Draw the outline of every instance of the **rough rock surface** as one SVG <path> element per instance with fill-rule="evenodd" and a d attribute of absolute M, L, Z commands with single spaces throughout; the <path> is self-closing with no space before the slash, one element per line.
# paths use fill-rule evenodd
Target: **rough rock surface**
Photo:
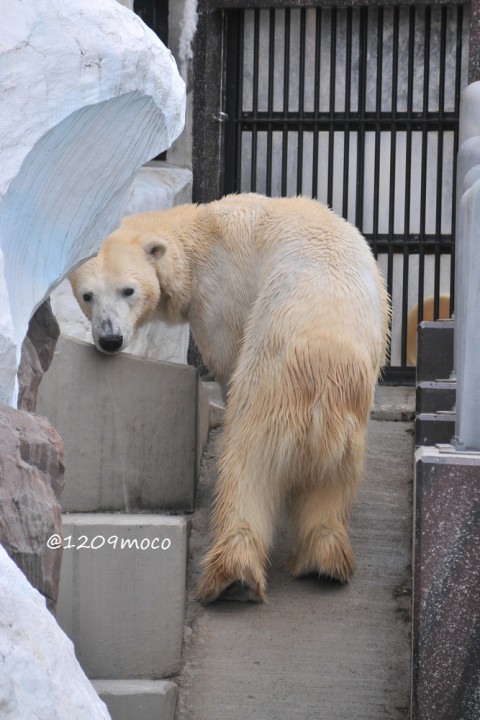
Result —
<path fill-rule="evenodd" d="M 19 386 L 18 409 L 35 412 L 38 386 L 44 374 L 49 368 L 60 332 L 60 327 L 51 309 L 50 301 L 46 300 L 38 309 L 30 320 L 28 332 L 22 346 L 22 353 L 18 374 Z"/>
<path fill-rule="evenodd" d="M 61 513 L 59 500 L 63 485 L 63 444 L 57 433 L 46 418 L 0 404 L 0 442 L 1 452 L 0 475 L 0 542 L 34 587 L 47 598 L 49 605 L 53 610 L 57 599 L 61 560 L 61 549 L 48 549 L 47 539 L 54 533 L 61 534 Z M 0 604 L 0 617 L 8 609 Z"/>
<path fill-rule="evenodd" d="M 0 221 L 0 245 L 5 264 L 0 277 L 0 300 L 2 304 L 0 327 L 0 401 L 16 404 L 16 373 L 21 347 L 32 313 L 55 286 L 76 264 L 96 251 L 102 239 L 120 223 L 136 169 L 168 147 L 184 127 L 185 89 L 171 54 L 135 14 L 112 0 L 0 0 L 2 22 L 0 118 Z"/>
<path fill-rule="evenodd" d="M 46 608 L 44 599 L 28 582 L 0 546 L 0 717 L 4 720 L 106 720 L 111 716 L 81 669 L 74 655 L 73 646 Z"/>

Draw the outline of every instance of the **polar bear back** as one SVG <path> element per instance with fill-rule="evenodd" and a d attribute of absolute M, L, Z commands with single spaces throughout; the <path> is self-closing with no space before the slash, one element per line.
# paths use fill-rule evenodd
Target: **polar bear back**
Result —
<path fill-rule="evenodd" d="M 384 357 L 388 323 L 388 304 L 386 292 L 375 261 L 365 240 L 355 228 L 319 202 L 301 197 L 272 199 L 252 194 L 227 197 L 203 207 L 212 215 L 214 228 L 207 242 L 202 238 L 204 257 L 195 270 L 195 295 L 192 302 L 191 320 L 193 333 L 200 338 L 200 349 L 218 376 L 224 379 L 229 376 L 236 362 L 248 322 L 255 320 L 258 326 L 256 337 L 257 352 L 267 342 L 277 347 L 303 342 L 335 342 L 345 351 L 346 346 L 365 349 L 377 371 Z"/>

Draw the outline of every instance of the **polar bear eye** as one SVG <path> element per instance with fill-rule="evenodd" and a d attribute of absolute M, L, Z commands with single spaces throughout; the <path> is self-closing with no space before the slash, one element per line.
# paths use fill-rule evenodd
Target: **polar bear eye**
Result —
<path fill-rule="evenodd" d="M 122 291 L 122 296 L 127 297 L 128 297 L 134 294 L 134 289 L 129 287 L 128 288 L 124 288 Z"/>
<path fill-rule="evenodd" d="M 93 294 L 89 292 L 83 294 L 83 300 L 88 303 L 92 301 L 93 297 Z"/>

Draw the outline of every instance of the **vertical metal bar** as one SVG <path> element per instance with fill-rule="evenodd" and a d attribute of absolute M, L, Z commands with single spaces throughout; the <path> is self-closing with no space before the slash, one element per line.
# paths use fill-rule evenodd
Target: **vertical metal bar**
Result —
<path fill-rule="evenodd" d="M 396 130 L 398 99 L 398 73 L 399 51 L 399 7 L 393 7 L 393 14 L 392 58 L 392 85 L 391 108 L 390 145 L 390 163 L 392 163 L 392 157 L 396 152 Z M 395 203 L 395 186 L 394 179 L 390 170 L 389 199 L 389 237 L 387 255 L 387 288 L 392 298 L 393 297 L 394 283 L 394 257 L 393 238 Z M 389 348 L 389 353 L 387 359 L 388 364 L 391 365 L 391 351 Z"/>
<path fill-rule="evenodd" d="M 243 102 L 244 46 L 244 10 L 230 11 L 227 15 L 227 42 L 225 110 L 228 118 L 225 124 L 225 128 L 224 193 L 237 192 L 241 190 L 242 124 L 241 125 Z"/>
<path fill-rule="evenodd" d="M 299 61 L 299 100 L 298 115 L 299 119 L 298 134 L 297 157 L 297 193 L 299 196 L 302 192 L 303 178 L 303 125 L 302 121 L 304 117 L 304 103 L 305 81 L 305 56 L 306 34 L 306 8 L 300 8 L 300 39 L 299 50 L 300 54 Z"/>
<path fill-rule="evenodd" d="M 267 127 L 267 153 L 266 192 L 267 197 L 272 195 L 272 174 L 273 152 L 273 128 L 271 120 L 273 113 L 274 85 L 275 55 L 275 35 L 276 11 L 272 7 L 269 14 L 269 38 L 268 61 L 268 87 L 267 110 L 269 121 Z"/>
<path fill-rule="evenodd" d="M 318 198 L 318 173 L 319 163 L 318 159 L 319 151 L 319 133 L 318 124 L 320 97 L 320 80 L 321 58 L 321 39 L 322 17 L 322 9 L 318 7 L 315 9 L 316 15 L 315 42 L 314 79 L 314 118 L 315 122 L 314 127 L 312 161 L 312 197 Z"/>
<path fill-rule="evenodd" d="M 382 88 L 383 46 L 383 25 L 384 21 L 383 12 L 383 7 L 378 7 L 377 12 L 377 22 L 376 75 L 376 110 L 375 139 L 374 162 L 374 190 L 373 213 L 373 237 L 374 243 L 377 241 L 379 228 L 379 206 L 380 184 L 380 144 L 381 140 L 380 123 L 382 100 Z M 389 242 L 391 242 L 393 235 L 393 228 L 394 206 L 390 204 L 389 211 L 389 215 L 392 219 L 391 227 L 392 231 Z M 394 174 L 390 167 L 390 175 Z"/>
<path fill-rule="evenodd" d="M 329 132 L 328 155 L 327 198 L 327 204 L 331 207 L 333 203 L 333 182 L 334 160 L 334 127 L 335 103 L 336 67 L 336 39 L 337 17 L 337 8 L 330 9 L 331 19 L 331 32 L 330 75 L 330 119 Z"/>
<path fill-rule="evenodd" d="M 407 78 L 407 116 L 408 122 L 406 136 L 405 181 L 404 237 L 403 260 L 403 274 L 401 320 L 402 324 L 401 339 L 401 365 L 407 365 L 407 331 L 408 301 L 410 257 L 411 248 L 409 244 L 410 238 L 411 189 L 412 161 L 412 127 L 413 105 L 414 63 L 415 35 L 415 20 L 416 14 L 415 7 L 409 7 L 408 36 L 408 55 Z"/>
<path fill-rule="evenodd" d="M 253 94 L 252 103 L 252 116 L 253 122 L 252 126 L 251 159 L 251 167 L 250 190 L 255 193 L 257 186 L 257 168 L 258 138 L 257 121 L 258 123 L 258 101 L 259 79 L 259 60 L 260 56 L 259 47 L 260 17 L 260 9 L 254 9 L 254 38 L 253 61 L 253 83 L 252 90 Z"/>
<path fill-rule="evenodd" d="M 239 51 L 238 56 L 236 92 L 237 96 L 235 119 L 236 121 L 236 159 L 237 167 L 235 192 L 241 192 L 242 172 L 242 166 L 241 162 L 242 154 L 243 132 L 241 124 L 241 118 L 243 107 L 243 87 L 244 65 L 245 20 L 245 11 L 240 9 L 238 18 L 239 24 L 238 34 L 239 40 Z"/>
<path fill-rule="evenodd" d="M 439 123 L 437 146 L 436 193 L 435 243 L 434 260 L 434 319 L 438 319 L 440 312 L 440 282 L 441 260 L 442 212 L 442 199 L 443 155 L 444 139 L 442 125 L 445 108 L 445 70 L 446 48 L 447 20 L 447 8 L 444 6 L 440 8 L 440 32 L 439 65 L 438 109 Z"/>
<path fill-rule="evenodd" d="M 195 40 L 195 49 L 197 61 L 194 65 L 194 77 L 193 82 L 195 87 L 193 121 L 193 156 L 192 160 L 194 169 L 192 194 L 195 202 L 208 202 L 221 196 L 224 188 L 223 181 L 224 152 L 222 127 L 212 119 L 223 106 L 224 11 L 206 9 L 200 6 L 198 14 L 198 22 Z"/>
<path fill-rule="evenodd" d="M 425 246 L 426 224 L 426 202 L 428 146 L 428 132 L 426 122 L 428 115 L 429 106 L 430 54 L 431 6 L 425 6 L 424 26 L 423 101 L 422 145 L 421 158 L 420 208 L 419 257 L 418 309 L 419 322 L 423 321 L 424 286 L 425 276 Z"/>
<path fill-rule="evenodd" d="M 363 223 L 364 189 L 365 169 L 365 127 L 366 93 L 367 53 L 368 9 L 362 7 L 359 11 L 359 96 L 358 100 L 359 128 L 357 142 L 357 174 L 355 225 L 362 231 Z"/>
<path fill-rule="evenodd" d="M 284 75 L 283 80 L 284 84 L 283 89 L 283 117 L 284 119 L 282 131 L 282 162 L 281 185 L 281 195 L 286 197 L 287 193 L 288 148 L 288 123 L 289 101 L 289 84 L 290 62 L 290 9 L 286 7 L 285 12 L 284 23 Z"/>
<path fill-rule="evenodd" d="M 349 122 L 351 106 L 351 82 L 352 50 L 352 30 L 353 8 L 346 8 L 346 46 L 345 69 L 345 114 L 344 137 L 343 185 L 342 214 L 346 220 L 348 217 L 348 201 L 349 179 L 350 153 L 350 133 Z"/>
<path fill-rule="evenodd" d="M 457 128 L 454 133 L 453 170 L 453 174 L 452 185 L 453 189 L 452 196 L 452 206 L 451 210 L 452 218 L 451 232 L 453 240 L 452 249 L 450 275 L 450 315 L 455 311 L 455 281 L 456 273 L 455 269 L 456 261 L 456 214 L 457 200 L 456 196 L 457 176 L 457 166 L 456 159 L 458 154 L 459 132 L 457 123 Z M 459 118 L 460 107 L 461 85 L 462 50 L 463 28 L 463 5 L 457 6 L 457 29 L 455 79 L 455 117 Z M 473 12 L 473 6 L 470 11 Z M 480 23 L 479 25 L 479 34 L 480 32 Z"/>

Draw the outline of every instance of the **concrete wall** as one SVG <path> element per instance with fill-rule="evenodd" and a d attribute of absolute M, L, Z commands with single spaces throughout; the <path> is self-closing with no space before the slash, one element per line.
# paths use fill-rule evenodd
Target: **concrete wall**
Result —
<path fill-rule="evenodd" d="M 99 353 L 93 346 L 61 336 L 51 367 L 40 384 L 37 402 L 37 412 L 48 417 L 63 439 L 65 446 L 65 487 L 62 498 L 62 510 L 75 512 L 159 510 L 188 511 L 193 509 L 196 471 L 197 433 L 196 423 L 197 377 L 195 370 L 187 365 L 149 361 L 123 353 L 112 357 Z"/>
<path fill-rule="evenodd" d="M 63 515 L 64 550 L 57 617 L 59 624 L 74 643 L 77 657 L 88 677 L 98 679 L 162 678 L 179 670 L 182 642 L 185 597 L 188 524 L 184 518 L 153 514 L 143 515 L 81 514 Z"/>

